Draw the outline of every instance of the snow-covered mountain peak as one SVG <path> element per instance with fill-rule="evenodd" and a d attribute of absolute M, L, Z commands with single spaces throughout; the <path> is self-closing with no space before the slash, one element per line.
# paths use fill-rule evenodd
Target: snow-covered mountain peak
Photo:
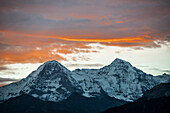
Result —
<path fill-rule="evenodd" d="M 108 96 L 127 101 L 133 101 L 137 99 L 142 96 L 143 92 L 147 90 L 160 83 L 165 83 L 170 81 L 170 76 L 166 75 L 155 77 L 151 75 L 145 73 L 139 69 L 134 67 L 128 62 L 118 58 L 116 58 L 111 64 L 104 67 L 100 69 L 79 69 L 71 71 L 66 68 L 58 62 L 54 60 L 46 62 L 40 66 L 37 70 L 34 71 L 27 77 L 18 82 L 2 87 L 0 87 L 0 101 L 6 100 L 12 97 L 19 96 L 23 94 L 28 94 L 37 98 L 44 100 L 52 101 L 56 102 L 61 101 L 68 98 L 72 93 L 76 92 L 84 96 L 89 98 L 99 96 L 102 89 Z"/>
<path fill-rule="evenodd" d="M 121 65 L 132 66 L 130 63 L 124 60 L 117 58 L 109 65 L 114 66 L 120 66 Z"/>
<path fill-rule="evenodd" d="M 133 75 L 131 74 L 135 72 L 135 71 L 134 67 L 128 62 L 118 58 L 116 58 L 111 64 L 104 67 L 99 70 L 105 73 L 109 73 L 106 75 L 112 75 L 117 74 L 122 76 Z"/>
<path fill-rule="evenodd" d="M 48 67 L 49 67 L 53 68 L 51 67 L 56 68 L 57 67 L 61 69 L 64 68 L 62 69 L 69 70 L 57 61 L 55 60 L 50 60 L 52 61 L 48 61 L 43 64 L 44 65 Z"/>
<path fill-rule="evenodd" d="M 58 72 L 68 73 L 71 71 L 69 70 L 57 61 L 55 60 L 51 60 L 53 61 L 48 61 L 43 64 L 37 68 L 39 69 L 35 70 L 40 72 L 41 73 L 36 75 L 42 75 L 40 76 L 45 75 L 47 76 L 48 75 L 49 76 L 54 75 L 54 73 L 60 73 Z"/>
<path fill-rule="evenodd" d="M 61 65 L 58 61 L 54 60 L 50 60 L 52 61 L 48 61 L 43 64 L 60 64 Z"/>

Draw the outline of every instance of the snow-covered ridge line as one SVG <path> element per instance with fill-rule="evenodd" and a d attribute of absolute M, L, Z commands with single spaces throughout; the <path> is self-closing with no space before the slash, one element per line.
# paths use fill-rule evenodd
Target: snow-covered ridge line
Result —
<path fill-rule="evenodd" d="M 55 60 L 46 62 L 40 66 L 37 70 L 34 71 L 24 79 L 18 82 L 7 85 L 0 88 L 0 101 L 6 100 L 12 97 L 18 96 L 24 94 L 28 94 L 37 98 L 44 100 L 52 101 L 56 102 L 61 101 L 68 98 L 73 92 L 77 92 L 83 96 L 91 98 L 92 97 L 99 96 L 103 90 L 108 96 L 127 101 L 133 101 L 141 97 L 144 92 L 158 84 L 170 82 L 170 75 L 165 75 L 156 77 L 148 74 L 134 67 L 128 62 L 117 58 L 111 64 L 99 69 L 78 69 L 71 71 Z"/>

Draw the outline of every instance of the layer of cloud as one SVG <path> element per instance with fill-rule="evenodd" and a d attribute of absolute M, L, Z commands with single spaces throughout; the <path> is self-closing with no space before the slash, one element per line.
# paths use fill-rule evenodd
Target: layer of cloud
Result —
<path fill-rule="evenodd" d="M 0 65 L 0 71 L 9 69 L 9 68 L 3 65 Z"/>
<path fill-rule="evenodd" d="M 0 0 L 0 16 L 1 14 L 0 23 L 0 64 L 17 63 L 32 63 L 43 62 L 49 60 L 55 59 L 59 61 L 68 59 L 64 57 L 60 54 L 70 54 L 93 53 L 98 52 L 97 48 L 89 46 L 90 43 L 99 43 L 106 46 L 133 47 L 136 50 L 140 50 L 144 48 L 160 48 L 162 43 L 168 45 L 170 33 L 169 31 L 170 27 L 170 16 L 169 12 L 170 8 L 170 4 L 169 0 L 159 1 L 161 0 L 144 0 L 140 1 L 130 0 L 123 1 L 125 0 L 92 0 L 94 1 L 86 0 L 47 0 L 49 1 L 43 0 Z M 3 66 L 1 70 L 5 69 Z M 81 58 L 84 59 L 89 59 L 87 58 Z M 77 59 L 71 58 L 75 60 Z"/>
<path fill-rule="evenodd" d="M 70 44 L 60 42 L 58 41 L 59 42 L 55 41 L 57 42 L 52 42 L 48 44 L 38 45 L 39 44 L 33 45 L 28 45 L 27 41 L 23 43 L 23 45 L 16 45 L 13 43 L 15 45 L 11 45 L 9 46 L 5 44 L 2 44 L 1 47 L 0 54 L 1 64 L 16 63 L 41 63 L 46 61 L 55 59 L 59 61 L 63 60 L 65 61 L 68 59 L 60 55 L 63 54 L 70 54 L 87 53 L 94 53 L 98 52 L 97 50 L 85 43 L 68 43 Z M 24 44 L 24 43 L 25 43 L 25 47 Z"/>
<path fill-rule="evenodd" d="M 21 79 L 16 79 L 8 78 L 4 78 L 0 77 L 0 87 L 1 87 L 10 83 L 15 82 L 20 80 Z"/>
<path fill-rule="evenodd" d="M 9 82 L 14 81 L 18 81 L 18 79 L 6 78 L 4 78 L 0 77 L 0 82 Z"/>
<path fill-rule="evenodd" d="M 15 0 L 11 2 L 10 0 L 1 0 L 2 8 L 1 6 L 0 30 L 6 30 L 30 33 L 37 33 L 51 35 L 67 36 L 74 35 L 88 35 L 86 34 L 102 36 L 100 38 L 109 38 L 126 37 L 146 35 L 157 36 L 161 37 L 165 33 L 169 33 L 169 8 L 170 4 L 168 0 L 161 1 L 159 0 L 151 0 L 140 2 L 134 2 L 133 0 L 121 1 L 114 0 L 114 1 L 107 0 L 105 1 L 85 1 L 79 0 L 81 1 L 75 0 L 70 1 L 64 0 L 65 1 L 55 0 L 51 0 L 47 2 L 43 0 L 39 1 L 40 0 L 33 1 L 19 0 Z M 108 37 L 107 34 L 108 34 L 113 37 Z M 95 38 L 93 37 L 87 37 L 90 38 Z"/>
<path fill-rule="evenodd" d="M 158 72 L 170 74 L 170 70 L 162 69 L 154 68 L 150 68 L 150 70 L 158 71 Z"/>
<path fill-rule="evenodd" d="M 66 67 L 102 67 L 104 65 L 102 64 L 65 64 Z"/>

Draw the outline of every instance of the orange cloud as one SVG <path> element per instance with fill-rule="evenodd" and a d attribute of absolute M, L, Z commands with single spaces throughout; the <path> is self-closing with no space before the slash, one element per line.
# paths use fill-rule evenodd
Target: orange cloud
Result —
<path fill-rule="evenodd" d="M 142 37 L 128 37 L 118 38 L 108 39 L 104 39 L 98 38 L 100 39 L 94 38 L 79 38 L 81 39 L 77 38 L 70 38 L 60 37 L 61 40 L 71 41 L 84 42 L 148 42 L 149 40 L 144 39 L 144 36 L 140 36 Z"/>
<path fill-rule="evenodd" d="M 96 52 L 92 47 L 87 45 L 89 43 L 81 43 L 64 41 L 64 42 L 60 40 L 52 40 L 46 43 L 42 43 L 41 40 L 52 39 L 56 39 L 56 37 L 44 38 L 49 36 L 44 36 L 43 38 L 39 38 L 39 42 L 38 40 L 34 40 L 34 38 L 30 38 L 38 35 L 30 35 L 20 33 L 22 34 L 23 38 L 11 37 L 6 37 L 7 40 L 0 40 L 0 59 L 1 64 L 16 63 L 31 63 L 44 62 L 46 61 L 55 59 L 59 61 L 64 60 L 68 60 L 63 56 L 59 55 L 60 53 L 63 54 L 68 54 L 85 53 Z M 26 41 L 18 41 L 18 39 L 24 39 L 24 36 L 26 36 L 26 39 L 30 39 Z M 7 41 L 10 40 L 13 39 L 13 41 L 11 42 Z M 32 37 L 27 37 L 27 36 L 31 36 Z"/>
<path fill-rule="evenodd" d="M 97 38 L 97 36 L 94 37 L 96 38 L 90 38 L 92 37 L 88 38 L 77 38 L 65 36 L 66 37 L 56 36 L 52 36 L 48 35 L 50 36 L 44 35 L 30 34 L 20 33 L 8 31 L 0 31 L 0 32 L 9 33 L 16 34 L 28 37 L 32 37 L 35 38 L 33 37 L 48 38 L 58 39 L 61 40 L 68 41 L 83 42 L 137 42 L 141 41 L 144 42 L 148 42 L 148 40 L 146 40 L 146 36 L 147 38 L 151 38 L 150 37 L 146 35 L 140 36 L 134 37 L 136 36 L 132 37 L 128 37 L 112 38 Z M 95 36 L 93 35 L 81 35 L 84 36 Z M 80 35 L 79 35 L 80 37 L 82 36 Z M 7 35 L 8 38 L 8 34 Z M 16 36 L 15 38 L 17 38 Z"/>
<path fill-rule="evenodd" d="M 9 63 L 35 63 L 42 62 L 50 60 L 56 59 L 60 61 L 61 60 L 67 60 L 65 59 L 59 55 L 57 54 L 53 55 L 47 51 L 46 50 L 38 51 L 32 50 L 28 50 L 30 51 L 22 51 L 18 52 L 6 51 L 0 53 L 0 59 L 8 62 Z"/>
<path fill-rule="evenodd" d="M 112 37 L 108 35 L 104 38 L 97 36 L 99 35 L 94 35 L 86 34 L 88 35 L 83 35 L 61 36 L 53 36 L 47 35 L 31 34 L 21 33 L 9 31 L 0 31 L 0 32 L 4 38 L 3 37 L 0 41 L 1 46 L 0 51 L 0 62 L 3 63 L 3 62 L 10 63 L 31 63 L 44 62 L 50 60 L 57 59 L 58 61 L 63 60 L 67 60 L 66 58 L 60 55 L 61 54 L 69 54 L 86 53 L 95 52 L 93 53 L 99 52 L 95 49 L 101 49 L 99 47 L 95 48 L 88 46 L 88 44 L 93 43 L 99 43 L 103 45 L 110 46 L 128 47 L 141 46 L 152 47 L 150 46 L 158 47 L 160 47 L 159 46 L 153 43 L 152 44 L 153 40 L 150 36 L 146 35 L 145 35 L 130 37 L 106 38 L 108 37 Z"/>
<path fill-rule="evenodd" d="M 82 53 L 97 52 L 95 51 L 91 51 L 87 49 L 85 49 L 86 47 L 84 44 L 84 49 L 86 50 L 83 50 L 79 49 L 81 50 L 75 49 L 81 46 L 76 47 L 76 45 L 68 46 L 64 46 L 58 45 L 58 46 L 42 48 L 38 50 L 37 50 L 33 48 L 25 49 L 20 48 L 20 50 L 14 50 L 17 48 L 12 48 L 8 50 L 4 50 L 0 52 L 0 56 L 1 62 L 6 61 L 8 63 L 39 63 L 55 59 L 59 61 L 63 60 L 67 60 L 67 59 L 60 55 L 59 54 L 59 53 L 66 54 L 78 53 Z"/>
<path fill-rule="evenodd" d="M 125 28 L 120 28 L 120 30 L 128 30 Z"/>
<path fill-rule="evenodd" d="M 116 21 L 116 23 L 125 23 L 122 21 Z"/>

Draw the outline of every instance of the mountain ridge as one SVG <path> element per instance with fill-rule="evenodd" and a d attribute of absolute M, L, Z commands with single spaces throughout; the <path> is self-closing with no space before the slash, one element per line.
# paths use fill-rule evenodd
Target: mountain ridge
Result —
<path fill-rule="evenodd" d="M 170 78 L 168 81 L 163 77 L 159 77 L 155 78 L 154 76 L 147 74 L 133 66 L 128 62 L 117 58 L 109 65 L 103 67 L 99 69 L 79 69 L 72 71 L 68 70 L 68 69 L 58 62 L 54 60 L 46 62 L 40 66 L 34 71 L 25 78 L 15 83 L 10 84 L 6 86 L 0 87 L 0 101 L 6 100 L 12 97 L 19 96 L 23 94 L 28 94 L 36 98 L 43 100 L 58 102 L 68 98 L 74 91 L 84 96 L 89 98 L 93 97 L 100 96 L 102 90 L 109 96 L 122 100 L 127 101 L 134 101 L 141 97 L 144 91 L 150 89 L 156 85 L 162 82 L 170 82 Z"/>

